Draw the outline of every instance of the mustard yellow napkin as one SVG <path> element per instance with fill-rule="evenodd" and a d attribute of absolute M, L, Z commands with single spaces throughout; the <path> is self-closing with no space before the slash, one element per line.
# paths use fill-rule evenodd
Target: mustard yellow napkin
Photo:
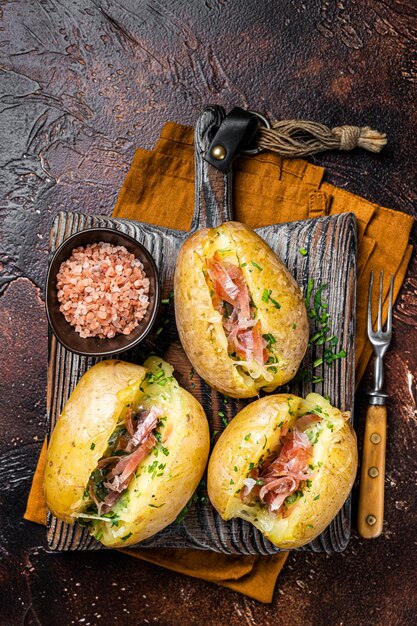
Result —
<path fill-rule="evenodd" d="M 284 159 L 269 152 L 253 157 L 236 159 L 234 167 L 233 195 L 235 219 L 256 227 L 275 223 L 299 220 L 344 212 L 354 212 L 358 225 L 358 305 L 357 309 L 356 376 L 358 382 L 363 373 L 371 353 L 366 341 L 366 307 L 369 276 L 371 270 L 378 272 L 383 268 L 395 276 L 395 298 L 405 277 L 412 250 L 408 242 L 413 219 L 408 215 L 382 207 L 343 190 L 322 182 L 324 169 L 301 159 Z M 191 128 L 167 122 L 153 151 L 137 150 L 127 177 L 122 187 L 113 216 L 138 220 L 183 230 L 189 230 L 193 211 L 194 191 L 193 132 Z M 239 557 L 186 549 L 127 549 L 122 552 L 167 568 L 228 587 L 263 602 L 271 602 L 276 581 L 289 553 L 282 553 L 269 557 Z M 46 450 L 46 442 L 42 450 L 31 488 L 25 518 L 45 525 L 46 509 L 42 493 L 42 484 Z"/>

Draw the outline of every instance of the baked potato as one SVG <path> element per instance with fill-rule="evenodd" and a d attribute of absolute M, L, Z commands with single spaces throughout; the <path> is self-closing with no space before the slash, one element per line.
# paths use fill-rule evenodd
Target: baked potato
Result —
<path fill-rule="evenodd" d="M 348 420 L 349 414 L 341 412 L 318 394 L 312 393 L 305 399 L 287 394 L 272 395 L 255 401 L 238 413 L 219 438 L 211 455 L 208 468 L 208 494 L 211 502 L 223 519 L 241 518 L 253 524 L 275 545 L 285 550 L 300 547 L 318 536 L 333 519 L 348 497 L 355 478 L 357 466 L 357 453 L 356 436 Z"/>
<path fill-rule="evenodd" d="M 52 434 L 48 450 L 44 480 L 44 491 L 47 507 L 55 516 L 70 524 L 78 521 L 87 525 L 91 533 L 104 545 L 114 547 L 132 545 L 153 535 L 175 520 L 194 492 L 206 467 L 210 443 L 207 419 L 201 406 L 193 396 L 179 386 L 173 375 L 173 367 L 156 356 L 148 358 L 143 367 L 118 360 L 109 360 L 96 364 L 84 374 L 66 404 Z"/>
<path fill-rule="evenodd" d="M 229 222 L 215 228 L 200 230 L 189 238 L 182 247 L 177 260 L 174 279 L 175 307 L 176 322 L 183 347 L 195 370 L 212 387 L 222 393 L 237 398 L 247 398 L 257 396 L 260 389 L 270 392 L 289 381 L 297 372 L 308 345 L 308 322 L 305 304 L 299 287 L 283 263 L 261 237 L 241 223 Z"/>

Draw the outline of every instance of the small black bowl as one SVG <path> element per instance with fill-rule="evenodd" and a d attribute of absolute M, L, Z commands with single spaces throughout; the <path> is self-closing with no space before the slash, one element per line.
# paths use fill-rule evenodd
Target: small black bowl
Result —
<path fill-rule="evenodd" d="M 54 334 L 60 343 L 69 350 L 77 354 L 87 356 L 111 356 L 132 348 L 144 339 L 151 330 L 157 318 L 160 305 L 160 288 L 158 272 L 154 261 L 151 255 L 145 247 L 133 238 L 117 230 L 106 228 L 91 228 L 79 232 L 66 239 L 54 253 L 49 265 L 46 289 L 46 311 L 49 323 Z M 59 309 L 60 305 L 57 298 L 56 277 L 62 262 L 70 258 L 73 248 L 99 242 L 104 242 L 123 246 L 138 259 L 142 262 L 146 275 L 150 280 L 149 293 L 149 304 L 144 317 L 129 335 L 119 334 L 110 339 L 106 338 L 102 339 L 95 337 L 82 338 L 67 321 Z"/>

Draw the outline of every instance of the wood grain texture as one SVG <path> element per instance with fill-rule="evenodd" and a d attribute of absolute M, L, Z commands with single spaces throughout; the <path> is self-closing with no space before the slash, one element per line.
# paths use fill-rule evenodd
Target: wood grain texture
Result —
<path fill-rule="evenodd" d="M 343 621 L 344 626 L 414 626 L 417 591 L 415 584 L 415 529 L 411 518 L 417 507 L 417 493 L 410 478 L 417 471 L 416 384 L 417 360 L 417 262 L 414 256 L 394 311 L 394 342 L 386 360 L 389 425 L 383 536 L 373 542 L 361 540 L 355 532 L 344 554 L 296 553 L 289 557 L 271 606 L 265 606 L 227 589 L 158 568 L 115 552 L 99 551 L 50 555 L 46 549 L 45 529 L 21 520 L 45 429 L 47 336 L 43 297 L 51 221 L 63 209 L 110 216 L 136 147 L 152 148 L 166 119 L 193 125 L 199 110 L 210 101 L 227 107 L 246 106 L 277 118 L 304 118 L 322 121 L 332 126 L 352 122 L 385 130 L 390 138 L 388 147 L 377 157 L 360 152 L 321 155 L 314 160 L 325 167 L 328 181 L 383 205 L 417 215 L 416 133 L 417 21 L 412 0 L 298 3 L 293 0 L 255 2 L 212 0 L 201 2 L 154 0 L 148 2 L 92 0 L 2 2 L 0 13 L 0 208 L 1 256 L 0 339 L 3 357 L 0 361 L 0 389 L 1 517 L 0 606 L 8 608 L 0 617 L 1 626 L 13 624 L 66 626 L 70 623 L 115 624 L 125 616 L 139 623 L 239 626 L 243 623 L 274 625 L 278 614 L 283 624 L 326 626 Z M 356 427 L 361 446 L 367 405 L 365 391 L 371 381 L 370 369 L 356 396 Z"/>
<path fill-rule="evenodd" d="M 368 407 L 366 416 L 361 475 L 357 524 L 359 534 L 366 539 L 376 538 L 382 533 L 384 516 L 385 467 L 386 442 L 387 434 L 387 411 L 386 406 L 372 405 Z"/>
<path fill-rule="evenodd" d="M 316 284 L 328 284 L 329 310 L 332 320 L 331 333 L 339 337 L 341 346 L 348 352 L 348 358 L 337 361 L 325 372 L 313 371 L 317 375 L 324 373 L 325 382 L 314 386 L 315 391 L 328 394 L 334 404 L 344 410 L 352 410 L 354 389 L 354 324 L 356 269 L 356 223 L 351 213 L 338 216 L 261 228 L 258 232 L 287 265 L 305 291 L 309 277 L 314 279 Z M 231 554 L 272 554 L 279 551 L 251 525 L 237 518 L 225 523 L 210 504 L 197 503 L 181 524 L 173 524 L 154 537 L 141 543 L 141 547 L 187 547 L 210 550 Z M 62 212 L 55 221 L 51 233 L 51 249 L 55 250 L 67 236 L 85 228 L 101 226 L 116 228 L 132 236 L 146 246 L 153 255 L 162 274 L 163 298 L 172 290 L 175 261 L 179 248 L 189 234 L 137 222 Z M 169 360 L 175 354 L 173 361 L 179 381 L 202 403 L 209 420 L 211 432 L 221 431 L 224 427 L 219 411 L 230 419 L 247 403 L 229 398 L 225 405 L 223 396 L 210 388 L 197 374 L 190 378 L 190 365 L 180 347 L 174 319 L 170 317 L 156 344 L 153 339 L 147 340 L 137 349 L 121 355 L 126 360 L 140 362 L 140 355 L 154 348 Z M 52 430 L 67 399 L 82 375 L 96 360 L 74 355 L 52 340 L 49 367 L 49 430 Z M 50 515 L 48 522 L 48 544 L 54 550 L 98 549 L 100 545 L 90 537 L 86 529 L 75 525 L 71 527 Z M 350 534 L 350 499 L 337 517 L 324 533 L 305 548 L 314 551 L 340 551 L 346 547 Z M 305 395 L 313 390 L 311 382 L 292 382 L 285 388 L 296 395 Z M 308 351 L 303 364 L 311 372 L 311 363 L 321 354 L 323 347 Z M 206 223 L 216 223 L 216 204 L 206 205 Z M 337 270 L 331 259 L 344 255 L 344 267 Z M 305 257 L 299 253 L 300 248 L 307 248 L 311 252 Z"/>

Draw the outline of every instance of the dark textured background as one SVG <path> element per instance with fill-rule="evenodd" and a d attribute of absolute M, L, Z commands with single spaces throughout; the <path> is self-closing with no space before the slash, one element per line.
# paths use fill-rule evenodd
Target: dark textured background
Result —
<path fill-rule="evenodd" d="M 192 125 L 200 109 L 208 103 L 249 106 L 277 118 L 305 117 L 336 125 L 346 122 L 365 123 L 389 133 L 390 145 L 379 157 L 359 152 L 347 155 L 333 154 L 316 159 L 327 168 L 327 180 L 377 202 L 416 215 L 416 165 L 417 6 L 415 0 L 307 0 L 205 0 L 117 0 L 0 0 L 0 104 L 1 308 L 0 417 L 1 520 L 0 529 L 0 625 L 134 624 L 297 625 L 395 625 L 416 624 L 416 464 L 417 262 L 413 259 L 395 310 L 395 338 L 387 359 L 388 391 L 391 395 L 386 488 L 386 522 L 382 538 L 366 543 L 354 535 L 346 553 L 329 556 L 292 553 L 279 582 L 272 606 L 264 606 L 228 590 L 154 567 L 117 553 L 49 555 L 45 549 L 45 530 L 22 519 L 31 479 L 45 431 L 45 401 L 47 334 L 42 292 L 46 272 L 48 232 L 53 215 L 61 209 L 110 214 L 136 146 L 151 148 L 166 118 Z M 367 373 L 358 397 L 358 434 L 362 437 Z"/>

